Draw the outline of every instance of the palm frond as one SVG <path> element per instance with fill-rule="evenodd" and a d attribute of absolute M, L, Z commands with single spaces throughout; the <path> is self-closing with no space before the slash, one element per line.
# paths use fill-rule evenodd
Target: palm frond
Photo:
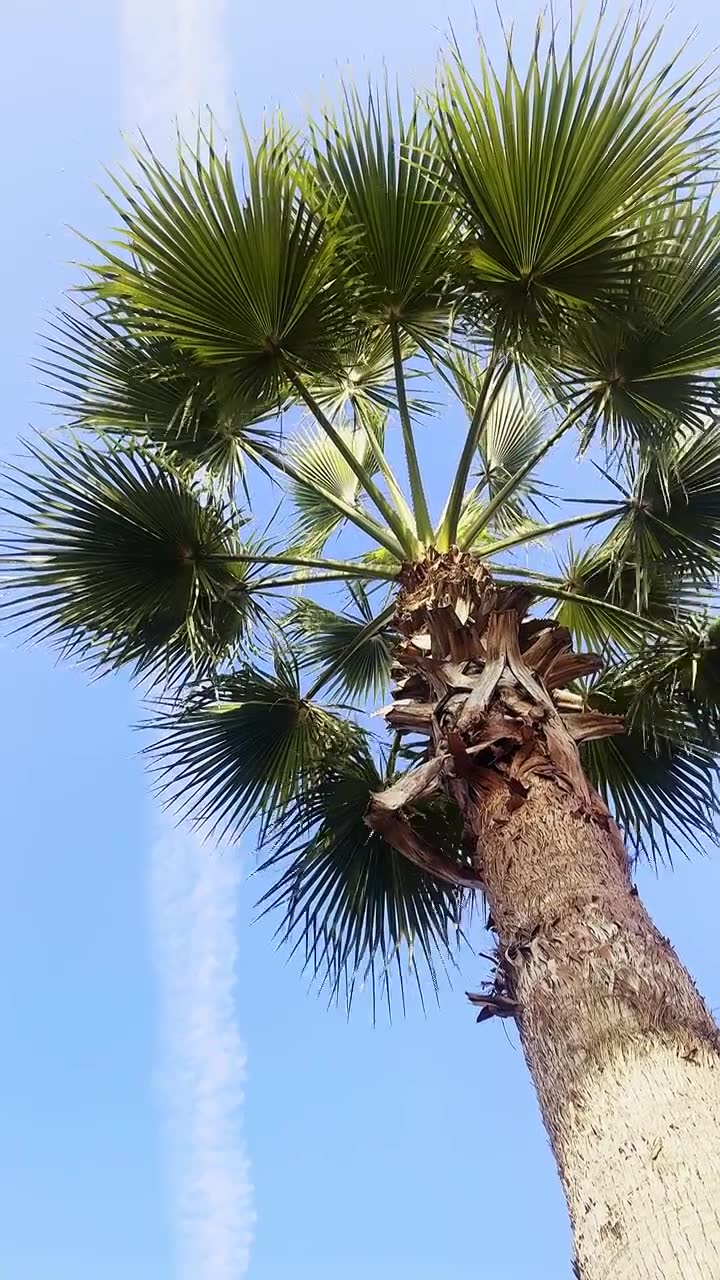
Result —
<path fill-rule="evenodd" d="M 611 543 L 606 543 L 578 552 L 570 545 L 561 563 L 561 573 L 558 583 L 564 589 L 552 611 L 560 624 L 570 631 L 577 646 L 602 651 L 635 652 L 645 644 L 654 624 L 664 631 L 667 625 L 684 612 L 697 598 L 696 587 L 684 583 L 681 575 L 671 573 L 658 566 L 656 573 L 648 567 L 642 573 L 637 564 L 627 560 L 619 565 L 613 555 Z"/>
<path fill-rule="evenodd" d="M 638 694 L 637 674 L 643 664 L 639 663 L 607 672 L 589 694 L 588 702 L 604 713 L 625 716 L 626 731 L 623 735 L 591 741 L 582 746 L 583 762 L 589 779 L 609 804 L 628 842 L 636 852 L 654 861 L 672 860 L 672 848 L 700 847 L 701 838 L 717 840 L 717 768 L 713 752 L 688 716 L 681 700 L 676 699 L 670 689 L 658 690 L 652 701 Z"/>
<path fill-rule="evenodd" d="M 331 536 L 343 526 L 345 519 L 342 511 L 332 502 L 333 497 L 349 508 L 360 507 L 361 490 L 358 478 L 330 439 L 319 429 L 305 429 L 291 440 L 286 447 L 296 478 L 290 483 L 289 494 L 296 514 L 289 536 L 290 544 L 308 553 L 321 551 Z M 340 423 L 338 430 L 365 470 L 373 476 L 379 469 L 368 433 L 374 431 L 380 450 L 383 442 L 384 421 L 374 420 L 367 430 Z"/>
<path fill-rule="evenodd" d="M 388 327 L 380 325 L 358 324 L 344 338 L 341 345 L 332 354 L 332 360 L 327 369 L 321 369 L 310 382 L 310 389 L 317 402 L 332 418 L 340 417 L 351 418 L 355 412 L 398 409 L 394 380 L 393 345 Z M 403 343 L 403 357 L 409 360 L 415 352 L 414 345 L 406 338 Z M 415 411 L 423 410 L 422 402 L 417 400 L 412 403 Z"/>
<path fill-rule="evenodd" d="M 482 47 L 478 80 L 457 55 L 445 63 L 434 116 L 449 183 L 465 225 L 469 288 L 479 290 L 481 311 L 490 315 L 498 340 L 515 345 L 540 334 L 546 346 L 567 308 L 616 300 L 629 270 L 627 231 L 628 209 L 636 216 L 661 197 L 690 184 L 702 167 L 712 133 L 706 117 L 712 100 L 699 74 L 678 72 L 677 57 L 664 65 L 655 61 L 660 32 L 646 39 L 643 19 L 633 24 L 629 15 L 601 42 L 601 21 L 582 52 L 571 35 L 567 53 L 560 59 L 554 35 L 544 47 L 540 25 L 524 77 L 509 40 L 504 75 L 495 74 Z"/>
<path fill-rule="evenodd" d="M 388 91 L 369 90 L 364 102 L 356 90 L 349 87 L 339 119 L 327 114 L 321 127 L 313 131 L 315 175 L 326 199 L 337 209 L 343 256 L 362 311 L 379 319 L 398 321 L 403 332 L 422 331 L 430 324 L 433 333 L 444 324 L 439 298 L 447 270 L 452 209 L 444 197 L 441 181 L 442 163 L 434 152 L 429 122 L 421 122 L 417 103 L 406 120 L 399 103 L 392 103 Z"/>
<path fill-rule="evenodd" d="M 152 437 L 157 430 L 166 436 L 174 423 L 187 413 L 198 430 L 202 429 L 202 419 L 212 395 L 212 375 L 189 354 L 180 350 L 167 338 L 142 338 L 128 334 L 112 313 L 86 307 L 77 307 L 72 310 L 60 311 L 45 344 L 47 356 L 39 367 L 52 380 L 50 387 L 57 397 L 55 404 L 69 419 L 72 426 L 142 433 Z"/>
<path fill-rule="evenodd" d="M 352 592 L 356 607 L 356 613 L 338 613 L 307 598 L 296 600 L 286 622 L 286 632 L 299 656 L 298 661 L 302 668 L 331 668 L 335 674 L 329 677 L 326 687 L 351 699 L 380 698 L 388 688 L 393 657 L 393 648 L 388 620 L 374 618 L 366 591 L 357 582 Z"/>
<path fill-rule="evenodd" d="M 241 549 L 236 522 L 218 500 L 201 496 L 168 464 L 131 450 L 102 451 L 79 442 L 55 441 L 29 447 L 28 462 L 10 470 L 5 492 L 13 525 L 7 536 L 5 616 L 29 638 L 52 641 L 75 660 L 104 670 L 131 663 L 137 676 L 152 675 L 171 679 L 212 669 L 236 651 L 263 613 L 255 577 L 249 566 L 223 559 Z"/>
<path fill-rule="evenodd" d="M 601 316 L 569 326 L 557 359 L 562 394 L 583 395 L 592 388 L 599 420 L 609 443 L 657 442 L 677 420 L 698 428 L 718 405 L 716 368 L 720 362 L 720 218 L 710 210 L 709 202 L 675 198 L 660 204 L 640 219 L 633 232 L 627 279 L 613 309 Z"/>
<path fill-rule="evenodd" d="M 523 474 L 524 469 L 537 453 L 544 439 L 544 429 L 541 407 L 537 397 L 508 378 L 498 392 L 490 408 L 478 440 L 479 469 L 475 476 L 478 496 L 484 494 L 491 501 L 511 479 L 518 474 L 522 476 L 514 492 L 499 509 L 493 522 L 494 529 L 499 532 L 512 530 L 529 519 L 529 508 L 536 507 L 537 500 L 547 495 L 548 489 L 531 471 Z M 486 369 L 473 354 L 455 352 L 451 364 L 458 395 L 468 416 L 472 417 L 482 392 Z"/>
<path fill-rule="evenodd" d="M 652 581 L 662 573 L 693 576 L 700 582 L 715 583 L 720 565 L 720 419 L 704 421 L 702 426 L 677 428 L 664 446 L 628 460 L 629 498 L 627 509 L 606 541 L 607 550 L 621 570 L 629 562 L 637 567 L 638 594 L 647 591 Z"/>
<path fill-rule="evenodd" d="M 492 500 L 509 480 L 521 472 L 538 451 L 544 436 L 543 424 L 538 403 L 530 396 L 523 396 L 516 387 L 506 385 L 500 393 L 490 414 L 479 444 L 481 466 L 478 480 Z M 494 523 L 498 528 L 511 527 L 520 519 L 527 519 L 527 507 L 547 492 L 547 488 L 530 471 L 519 483 L 513 495 L 498 512 Z"/>
<path fill-rule="evenodd" d="M 354 290 L 359 310 L 388 325 L 392 342 L 395 386 L 412 500 L 413 527 L 421 543 L 432 542 L 432 528 L 415 441 L 405 379 L 403 338 L 436 335 L 447 327 L 439 300 L 447 270 L 452 212 L 444 198 L 438 179 L 443 165 L 432 151 L 430 122 L 420 125 L 417 104 L 406 125 L 400 104 L 370 89 L 366 104 L 354 90 L 346 90 L 344 108 L 339 123 L 329 116 L 314 137 L 315 178 L 336 210 L 348 287 Z"/>
<path fill-rule="evenodd" d="M 254 445 L 276 442 L 279 433 L 264 424 L 277 413 L 277 405 L 239 399 L 226 384 L 222 371 L 205 367 L 192 354 L 177 347 L 169 338 L 129 333 L 111 313 L 79 307 L 70 312 L 61 312 L 46 343 L 47 358 L 39 364 L 56 397 L 55 403 L 75 429 L 98 430 L 122 437 L 129 436 L 168 449 L 176 462 L 204 468 L 231 492 L 244 474 L 247 457 L 255 457 Z"/>
<path fill-rule="evenodd" d="M 113 202 L 123 222 L 118 251 L 98 246 L 101 261 L 93 268 L 95 293 L 126 309 L 138 331 L 156 338 L 166 337 L 210 367 L 223 368 L 236 396 L 250 401 L 279 399 L 284 394 L 286 365 L 311 369 L 325 366 L 346 327 L 346 299 L 338 277 L 333 235 L 322 218 L 303 199 L 296 180 L 297 150 L 291 136 L 280 126 L 271 126 L 255 150 L 247 143 L 243 189 L 237 188 L 229 158 L 218 156 L 210 139 L 199 138 L 195 152 L 180 147 L 175 174 L 149 151 L 135 154 L 136 171 L 116 180 L 118 199 Z"/>
<path fill-rule="evenodd" d="M 374 1005 L 378 990 L 391 1006 L 393 972 L 397 974 L 404 1004 L 404 971 L 419 981 L 424 967 L 437 989 L 439 967 L 453 962 L 460 935 L 464 894 L 423 874 L 364 824 L 370 793 L 382 789 L 387 783 L 362 745 L 343 756 L 329 757 L 312 787 L 271 832 L 274 851 L 261 869 L 281 875 L 260 901 L 264 908 L 282 913 L 278 937 L 303 955 L 305 965 L 333 999 L 343 996 L 348 1006 L 360 987 L 371 987 Z M 456 836 L 451 814 L 438 814 L 427 819 L 446 849 Z"/>
<path fill-rule="evenodd" d="M 260 820 L 262 830 L 279 816 L 300 790 L 310 785 L 314 774 L 327 755 L 344 751 L 353 734 L 353 727 L 301 696 L 299 667 L 287 651 L 277 648 L 273 672 L 268 672 L 246 665 L 188 698 L 186 706 L 172 707 L 149 726 L 157 737 L 148 749 L 160 788 L 173 808 L 219 839 L 237 839 L 251 821 Z"/>
<path fill-rule="evenodd" d="M 712 748 L 720 733 L 720 620 L 707 611 L 683 616 L 658 640 L 646 646 L 628 667 L 628 680 L 634 688 L 634 701 L 649 718 L 657 704 L 661 710 L 668 704 L 674 705 L 693 726 L 693 733 L 700 732 L 706 745 Z"/>

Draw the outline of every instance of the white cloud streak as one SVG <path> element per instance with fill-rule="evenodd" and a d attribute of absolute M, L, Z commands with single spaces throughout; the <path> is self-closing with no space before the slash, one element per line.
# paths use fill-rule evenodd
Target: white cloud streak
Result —
<path fill-rule="evenodd" d="M 227 0 L 122 0 L 120 13 L 123 77 L 123 123 L 128 130 L 142 129 L 152 145 L 161 148 L 175 137 L 176 121 L 184 137 L 192 133 L 199 113 L 209 106 L 222 127 L 228 123 L 228 88 L 224 49 L 224 25 Z"/>
<path fill-rule="evenodd" d="M 179 1280 L 240 1280 L 247 1273 L 254 1223 L 253 1190 L 240 1129 L 247 1055 L 235 1019 L 235 991 L 237 959 L 236 924 L 239 872 L 235 855 L 214 851 L 183 832 L 167 832 L 157 840 L 152 857 L 151 932 L 158 974 L 161 1027 L 160 1084 L 166 1115 Z M 140 128 L 155 149 L 166 155 L 174 141 L 176 128 L 191 138 L 198 119 L 208 106 L 221 127 L 228 122 L 228 90 L 224 51 L 225 0 L 120 0 L 123 127 L 132 134 Z"/>
<path fill-rule="evenodd" d="M 253 1190 L 241 1132 L 246 1056 L 236 1020 L 237 906 L 240 877 L 237 855 L 214 850 L 183 831 L 161 834 L 153 849 L 151 885 L 151 926 L 159 983 L 161 1034 L 160 1090 L 166 1113 L 179 1280 L 240 1280 L 248 1270 L 254 1223 Z"/>

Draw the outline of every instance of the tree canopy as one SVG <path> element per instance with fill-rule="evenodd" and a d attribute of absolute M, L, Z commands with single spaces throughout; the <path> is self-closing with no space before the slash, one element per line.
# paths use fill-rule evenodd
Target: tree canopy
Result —
<path fill-rule="evenodd" d="M 720 554 L 720 242 L 712 195 L 716 121 L 713 83 L 704 68 L 683 71 L 641 20 L 629 18 L 566 44 L 539 29 L 524 67 L 509 43 L 504 67 L 494 69 L 482 47 L 443 58 L 434 90 L 405 101 L 384 86 L 344 87 L 338 108 L 296 130 L 274 118 L 257 140 L 246 134 L 239 164 L 207 129 L 169 165 L 148 149 L 138 150 L 107 193 L 118 223 L 112 242 L 91 245 L 87 277 L 48 334 L 42 369 L 63 425 L 30 441 L 25 458 L 5 471 L 4 611 L 14 632 L 48 642 L 95 673 L 128 667 L 151 701 L 151 768 L 178 810 L 222 839 L 236 838 L 255 820 L 271 885 L 263 904 L 279 911 L 279 931 L 334 996 L 370 980 L 389 993 L 391 970 L 436 973 L 452 957 L 473 900 L 459 816 L 440 792 L 414 815 L 425 840 L 459 870 L 455 885 L 420 870 L 364 822 L 369 798 L 424 758 L 424 738 L 369 714 L 386 700 L 398 643 L 394 599 L 404 566 L 455 547 L 481 560 L 499 585 L 531 588 L 536 613 L 553 615 L 579 645 L 599 654 L 596 674 L 566 681 L 563 706 L 623 717 L 626 733 L 583 743 L 583 763 L 635 851 L 656 859 L 714 833 L 720 697 L 720 628 L 712 608 Z M 594 500 L 575 490 L 570 444 L 593 475 Z M 437 502 L 436 459 L 456 452 L 448 492 Z"/>

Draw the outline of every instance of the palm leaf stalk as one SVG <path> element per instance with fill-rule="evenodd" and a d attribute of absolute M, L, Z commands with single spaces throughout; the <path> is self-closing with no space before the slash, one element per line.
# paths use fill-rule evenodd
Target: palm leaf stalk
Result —
<path fill-rule="evenodd" d="M 417 533 L 419 541 L 426 546 L 433 542 L 433 531 L 416 448 L 407 396 L 400 339 L 396 320 L 391 317 L 390 324 L 399 412 L 407 467 L 413 504 L 417 517 Z"/>
<path fill-rule="evenodd" d="M 458 535 L 458 529 L 469 476 L 477 451 L 483 429 L 486 425 L 487 417 L 512 369 L 512 363 L 507 359 L 498 373 L 495 363 L 492 359 L 483 374 L 474 410 L 471 417 L 465 442 L 455 475 L 452 487 L 438 533 L 438 545 L 446 550 L 454 543 Z"/>
<path fill-rule="evenodd" d="M 338 573 L 343 579 L 362 578 L 393 581 L 398 575 L 398 571 L 385 570 L 360 563 L 345 561 L 337 561 L 323 557 L 296 556 L 288 554 L 264 555 L 258 552 L 221 555 L 209 557 L 211 562 L 262 565 L 285 565 L 300 568 L 325 570 Z M 594 518 L 600 519 L 606 516 L 604 512 Z M 583 518 L 577 516 L 572 523 Z"/>
<path fill-rule="evenodd" d="M 183 816 L 226 840 L 251 830 L 262 853 L 263 909 L 279 913 L 278 933 L 332 998 L 354 999 L 364 986 L 390 1000 L 439 981 L 460 962 L 479 899 L 494 937 L 493 968 L 469 996 L 481 1022 L 499 1016 L 515 1022 L 571 1211 L 578 1267 L 585 1280 L 645 1280 L 649 1256 L 666 1280 L 720 1275 L 720 1034 L 690 978 L 641 905 L 633 875 L 641 856 L 657 864 L 716 837 L 720 713 L 720 645 L 713 603 L 720 565 L 720 319 L 715 218 L 702 187 L 717 165 L 713 88 L 704 70 L 681 72 L 643 22 L 627 18 L 607 34 L 536 37 L 525 71 L 509 41 L 504 68 L 450 51 L 434 95 L 401 110 L 385 90 L 345 91 L 339 110 L 295 135 L 273 122 L 255 146 L 246 136 L 242 176 L 208 137 L 179 152 L 175 171 L 144 152 L 110 195 L 120 226 L 112 246 L 95 245 L 80 310 L 60 317 L 44 363 L 62 425 L 6 470 L 2 608 L 11 628 L 101 672 L 124 667 L 154 687 L 149 758 L 159 786 Z M 437 479 L 452 448 L 458 459 L 445 494 Z M 591 469 L 596 496 L 581 499 Z"/>
<path fill-rule="evenodd" d="M 374 520 L 358 502 L 358 486 L 353 483 L 350 491 L 343 483 L 341 468 L 344 458 L 333 446 L 325 451 L 333 464 L 332 489 L 321 483 L 307 441 L 298 440 L 296 447 L 281 454 L 275 448 L 263 447 L 258 449 L 259 456 L 281 474 L 291 479 L 296 485 L 296 501 L 302 493 L 311 495 L 316 513 L 319 507 L 321 517 L 314 530 L 322 547 L 333 528 L 344 521 L 356 526 L 399 563 L 404 558 L 404 548 L 391 531 Z"/>
<path fill-rule="evenodd" d="M 367 495 L 373 502 L 392 530 L 406 554 L 412 555 L 416 548 L 415 541 L 410 530 L 405 526 L 399 514 L 377 487 L 368 469 L 359 462 L 353 451 L 344 440 L 341 432 L 336 429 L 323 412 L 302 380 L 294 371 L 289 369 L 288 378 L 300 398 L 304 402 L 343 460 L 353 472 Z"/>

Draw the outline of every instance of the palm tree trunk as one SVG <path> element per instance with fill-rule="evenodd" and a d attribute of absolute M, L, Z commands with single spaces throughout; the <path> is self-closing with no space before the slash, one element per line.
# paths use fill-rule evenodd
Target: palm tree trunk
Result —
<path fill-rule="evenodd" d="M 498 986 L 514 1004 L 521 1040 L 565 1190 L 574 1231 L 579 1272 L 584 1280 L 717 1280 L 720 1275 L 720 1056 L 717 1030 L 694 985 L 669 943 L 654 927 L 631 884 L 626 858 L 613 832 L 588 821 L 572 792 L 551 778 L 536 777 L 523 804 L 510 814 L 500 789 L 482 817 L 472 808 L 482 848 L 482 868 L 490 913 L 498 938 Z"/>
<path fill-rule="evenodd" d="M 481 1006 L 481 1016 L 514 1016 L 563 1183 L 575 1234 L 577 1265 L 582 1280 L 720 1280 L 720 1032 L 668 941 L 659 934 L 637 896 L 620 832 L 583 773 L 577 743 L 622 730 L 620 721 L 583 708 L 565 687 L 579 676 L 600 667 L 596 656 L 571 653 L 570 635 L 548 619 L 522 620 L 532 594 L 498 589 L 478 560 L 453 550 L 406 569 L 395 619 L 404 640 L 398 650 L 396 702 L 386 717 L 395 728 L 429 736 L 428 762 L 373 799 L 367 820 L 418 865 L 459 885 L 482 885 L 497 941 L 494 989 L 470 999 Z M 461 808 L 472 865 L 459 867 L 426 846 L 407 816 L 418 799 L 443 786 Z"/>

